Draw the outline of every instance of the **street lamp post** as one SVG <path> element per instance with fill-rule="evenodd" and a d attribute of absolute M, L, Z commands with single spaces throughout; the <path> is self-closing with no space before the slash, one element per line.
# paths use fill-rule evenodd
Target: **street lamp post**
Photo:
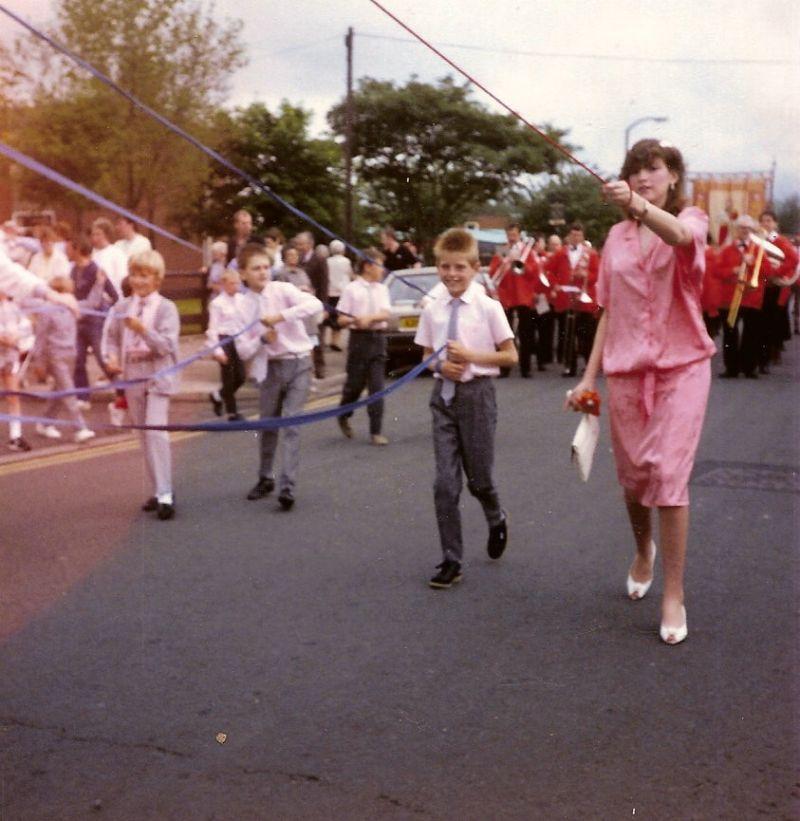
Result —
<path fill-rule="evenodd" d="M 629 146 L 629 137 L 630 133 L 636 126 L 645 122 L 651 122 L 661 123 L 666 122 L 669 118 L 662 116 L 647 116 L 635 120 L 628 125 L 625 130 L 625 153 L 627 153 Z"/>

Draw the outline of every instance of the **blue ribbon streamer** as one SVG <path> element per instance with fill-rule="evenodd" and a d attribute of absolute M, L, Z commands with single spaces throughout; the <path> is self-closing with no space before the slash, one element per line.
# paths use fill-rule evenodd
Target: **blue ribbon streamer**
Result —
<path fill-rule="evenodd" d="M 81 395 L 98 391 L 121 390 L 176 373 L 196 361 L 212 353 L 218 348 L 220 344 L 206 346 L 187 358 L 147 376 L 134 379 L 115 382 L 102 385 L 89 386 L 81 388 L 66 389 L 59 391 L 40 391 L 42 392 L 0 390 L 0 397 L 11 396 L 18 396 L 33 399 L 51 400 Z M 226 341 L 234 339 L 260 323 L 260 318 L 254 320 L 236 333 L 229 335 Z"/>
<path fill-rule="evenodd" d="M 155 232 L 192 250 L 202 253 L 202 248 L 179 237 L 142 218 L 130 211 L 97 194 L 84 186 L 68 178 L 51 168 L 5 144 L 0 141 L 0 153 L 16 163 L 22 165 L 35 172 L 67 188 L 76 192 L 108 209 L 126 217 L 150 229 Z M 1 5 L 0 10 L 7 11 Z"/>
<path fill-rule="evenodd" d="M 233 432 L 270 430 L 311 424 L 355 411 L 387 397 L 414 379 L 427 368 L 441 353 L 445 346 L 436 351 L 391 385 L 376 393 L 351 403 L 319 411 L 306 412 L 288 417 L 270 417 L 258 420 L 218 421 L 184 424 L 148 425 L 127 424 L 118 426 L 107 423 L 94 424 L 94 427 L 103 429 L 181 432 Z M 76 427 L 80 427 L 80 423 L 70 420 L 31 416 L 0 414 L 0 422 L 18 421 L 22 423 Z"/>
<path fill-rule="evenodd" d="M 110 78 L 91 64 L 1 4 L 0 10 L 31 33 L 68 57 L 95 77 L 121 95 L 133 105 L 156 120 L 166 128 L 187 141 L 196 148 L 248 182 L 249 185 L 266 194 L 297 217 L 318 229 L 330 238 L 342 241 L 347 248 L 359 258 L 364 258 L 364 253 L 277 194 L 267 185 L 232 163 L 223 156 L 147 105 L 130 92 L 122 88 Z M 404 277 L 397 277 L 414 289 L 425 295 L 425 291 L 417 285 Z"/>

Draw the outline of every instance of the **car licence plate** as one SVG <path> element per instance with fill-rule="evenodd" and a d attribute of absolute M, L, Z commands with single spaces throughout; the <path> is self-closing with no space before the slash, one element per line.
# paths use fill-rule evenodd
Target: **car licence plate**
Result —
<path fill-rule="evenodd" d="M 417 328 L 418 326 L 419 317 L 415 316 L 408 316 L 404 317 L 399 317 L 399 328 L 407 330 L 411 329 L 412 330 Z"/>

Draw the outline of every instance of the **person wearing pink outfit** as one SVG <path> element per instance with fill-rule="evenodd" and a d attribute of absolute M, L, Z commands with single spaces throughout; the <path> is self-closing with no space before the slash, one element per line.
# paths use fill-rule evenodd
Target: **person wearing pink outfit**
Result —
<path fill-rule="evenodd" d="M 650 509 L 657 506 L 664 578 L 660 634 L 664 643 L 677 644 L 688 636 L 683 584 L 689 517 L 688 485 L 705 413 L 710 385 L 710 359 L 716 349 L 704 326 L 701 304 L 708 218 L 698 207 L 684 207 L 683 190 L 685 167 L 680 151 L 668 144 L 647 138 L 636 143 L 627 154 L 618 180 L 604 185 L 605 200 L 622 208 L 628 218 L 613 226 L 604 245 L 596 297 L 603 311 L 585 375 L 566 402 L 575 408 L 581 392 L 594 389 L 601 364 L 606 377 L 613 452 L 637 548 L 627 579 L 628 595 L 635 600 L 643 597 L 652 583 L 656 553 Z"/>

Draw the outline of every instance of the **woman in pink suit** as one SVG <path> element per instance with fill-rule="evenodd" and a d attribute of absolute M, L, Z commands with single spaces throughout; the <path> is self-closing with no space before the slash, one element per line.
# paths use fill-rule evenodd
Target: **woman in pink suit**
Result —
<path fill-rule="evenodd" d="M 708 217 L 700 208 L 684 207 L 683 192 L 685 169 L 680 151 L 668 144 L 647 138 L 636 143 L 628 152 L 618 181 L 604 185 L 605 200 L 622 208 L 627 218 L 613 226 L 604 245 L 596 298 L 603 311 L 585 376 L 567 401 L 574 406 L 582 390 L 593 390 L 601 364 L 606 377 L 613 451 L 637 548 L 626 580 L 630 599 L 642 599 L 652 583 L 656 553 L 650 509 L 657 507 L 664 579 L 660 634 L 664 643 L 678 644 L 688 636 L 683 583 L 689 516 L 688 484 L 703 423 L 710 385 L 710 358 L 716 351 L 703 322 L 701 303 Z"/>

